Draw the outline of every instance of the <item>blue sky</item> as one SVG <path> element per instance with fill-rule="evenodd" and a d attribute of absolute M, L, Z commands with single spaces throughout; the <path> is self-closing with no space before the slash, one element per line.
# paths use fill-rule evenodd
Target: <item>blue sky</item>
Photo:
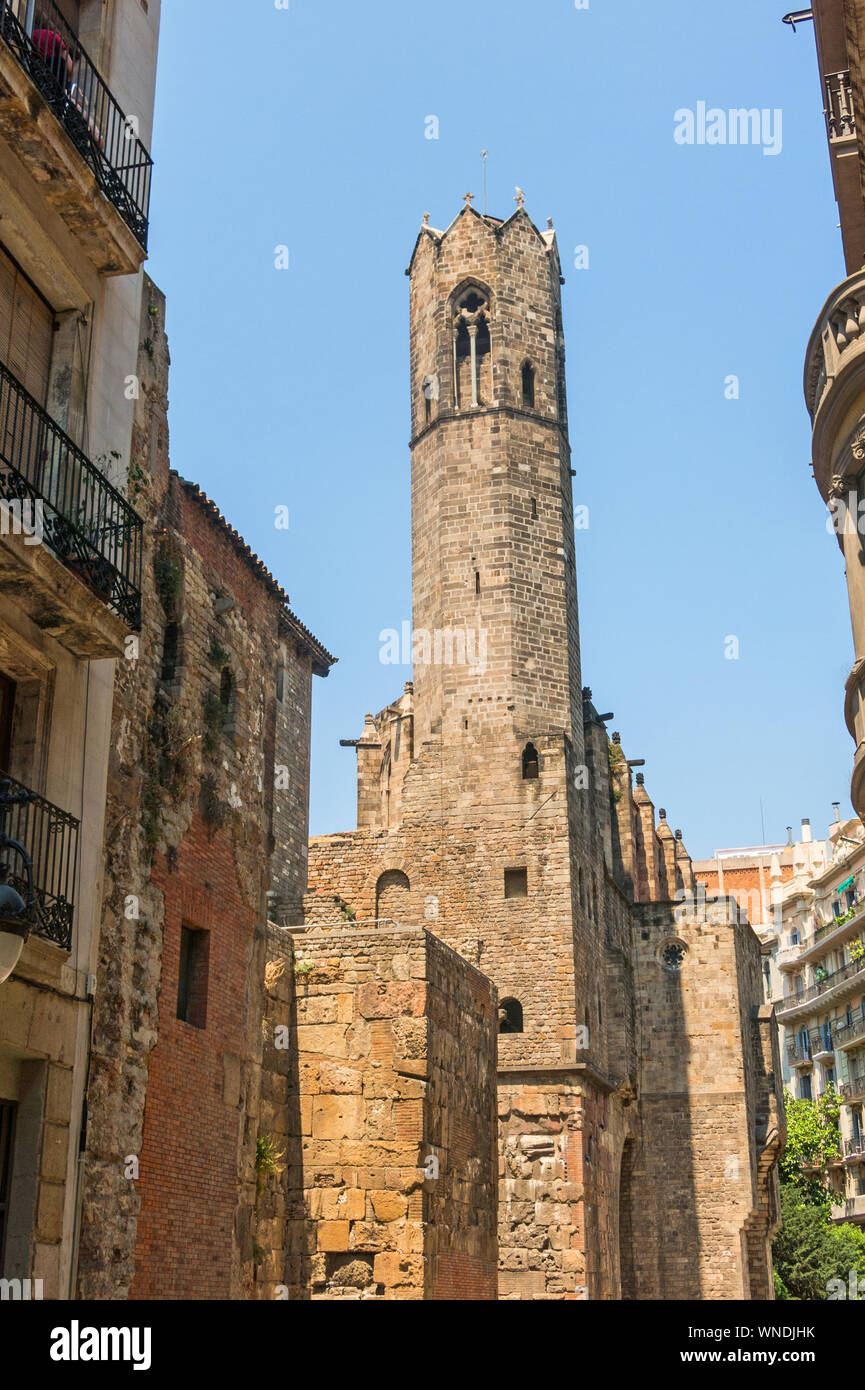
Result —
<path fill-rule="evenodd" d="M 538 226 L 554 217 L 567 281 L 563 293 L 576 502 L 589 506 L 590 528 L 577 534 L 584 679 L 632 758 L 645 757 L 646 786 L 696 857 L 762 838 L 775 842 L 807 815 L 822 833 L 837 799 L 846 813 L 853 751 L 841 710 L 852 651 L 842 560 L 810 472 L 810 428 L 801 389 L 804 350 L 821 304 L 844 273 L 811 24 L 790 32 L 777 0 L 727 0 L 723 7 L 686 0 L 591 0 L 587 11 L 568 0 L 440 0 L 434 7 L 383 0 L 293 0 L 287 12 L 264 0 L 218 0 L 164 4 L 157 103 L 150 273 L 168 296 L 172 465 L 204 488 L 289 591 L 295 612 L 340 659 L 328 679 L 314 684 L 311 833 L 354 827 L 354 753 L 337 745 L 400 691 L 409 670 L 379 663 L 379 632 L 410 618 L 408 283 L 403 275 L 424 210 L 442 228 L 458 213 L 464 191 L 482 192 L 480 150 L 488 148 L 488 211 L 508 217 L 517 183 Z M 701 102 L 719 107 L 782 110 L 782 152 L 767 157 L 760 147 L 677 145 L 673 113 Z M 274 508 L 290 508 L 289 531 L 274 528 Z M 589 269 L 573 268 L 575 246 L 589 247 Z M 739 637 L 739 660 L 724 659 L 727 636 Z M 725 379 L 739 377 L 739 400 L 725 399 Z M 289 270 L 274 267 L 278 245 L 289 247 Z M 438 117 L 439 139 L 425 138 L 427 116 Z"/>

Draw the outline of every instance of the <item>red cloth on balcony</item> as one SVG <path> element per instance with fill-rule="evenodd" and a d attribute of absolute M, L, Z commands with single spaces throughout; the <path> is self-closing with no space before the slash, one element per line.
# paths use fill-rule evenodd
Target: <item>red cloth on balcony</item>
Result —
<path fill-rule="evenodd" d="M 44 58 L 48 59 L 65 55 L 66 47 L 61 35 L 55 31 L 43 29 L 38 29 L 33 31 L 32 39 L 35 50 Z"/>

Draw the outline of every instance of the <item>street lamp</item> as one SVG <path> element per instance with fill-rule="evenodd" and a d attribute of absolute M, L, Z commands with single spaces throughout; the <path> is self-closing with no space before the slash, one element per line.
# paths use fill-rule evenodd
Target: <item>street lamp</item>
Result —
<path fill-rule="evenodd" d="M 0 784 L 0 854 L 10 850 L 20 857 L 26 884 L 26 901 L 8 881 L 10 870 L 8 862 L 0 862 L 0 984 L 7 980 L 17 964 L 34 921 L 35 898 L 31 857 L 21 843 L 9 837 L 6 832 L 6 821 L 9 810 L 13 806 L 30 802 L 34 799 L 34 793 L 23 790 L 16 792 L 11 791 L 11 782 L 7 779 Z"/>

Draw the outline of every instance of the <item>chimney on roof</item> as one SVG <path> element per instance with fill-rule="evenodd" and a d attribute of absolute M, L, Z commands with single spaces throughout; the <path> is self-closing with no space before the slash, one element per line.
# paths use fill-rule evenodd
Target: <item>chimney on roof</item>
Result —
<path fill-rule="evenodd" d="M 812 836 L 810 820 L 809 818 L 802 818 L 801 824 L 802 834 L 802 843 L 810 843 L 812 840 Z"/>
<path fill-rule="evenodd" d="M 832 804 L 834 812 L 834 823 L 839 824 L 841 819 L 840 814 L 840 803 L 836 802 Z"/>
<path fill-rule="evenodd" d="M 792 827 L 788 825 L 787 830 L 787 842 L 788 846 L 793 847 L 793 840 Z"/>

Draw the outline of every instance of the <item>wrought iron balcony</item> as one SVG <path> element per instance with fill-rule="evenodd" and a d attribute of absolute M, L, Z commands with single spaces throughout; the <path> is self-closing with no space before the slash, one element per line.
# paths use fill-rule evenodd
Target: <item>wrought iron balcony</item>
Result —
<path fill-rule="evenodd" d="M 855 138 L 856 128 L 850 72 L 846 71 L 829 74 L 824 77 L 825 109 L 828 136 L 831 142 L 846 139 Z"/>
<path fill-rule="evenodd" d="M 135 131 L 135 122 L 124 114 L 82 44 L 52 0 L 0 0 L 0 35 L 41 94 L 96 177 L 99 186 L 131 230 L 142 247 L 146 250 L 152 161 Z"/>
<path fill-rule="evenodd" d="M 782 1014 L 830 992 L 837 986 L 862 974 L 865 970 L 865 960 L 851 960 L 842 967 L 824 976 L 812 985 L 784 997 L 776 1003 L 776 1010 Z"/>
<path fill-rule="evenodd" d="M 52 420 L 7 368 L 0 362 L 0 499 L 13 516 L 16 503 L 23 518 L 26 508 L 34 533 L 133 629 L 140 627 L 142 523 L 136 512 L 87 457 Z"/>
<path fill-rule="evenodd" d="M 840 1092 L 844 1100 L 849 1102 L 865 1094 L 865 1069 L 850 1069 L 848 1081 L 841 1083 Z"/>
<path fill-rule="evenodd" d="M 816 929 L 807 944 L 809 948 L 848 925 L 862 914 L 865 903 L 861 899 L 857 899 L 852 906 L 843 913 L 820 926 Z"/>
<path fill-rule="evenodd" d="M 861 1156 L 865 1157 L 865 1134 L 858 1137 L 847 1139 L 843 1141 L 843 1153 L 846 1158 Z"/>
<path fill-rule="evenodd" d="M 811 1056 L 810 1039 L 807 1040 L 796 1037 L 787 1041 L 786 1048 L 787 1060 L 792 1065 L 799 1063 L 811 1063 Z"/>
<path fill-rule="evenodd" d="M 68 951 L 71 946 L 79 824 L 75 817 L 61 810 L 0 770 L 0 782 L 5 792 L 26 793 L 26 799 L 8 807 L 5 812 L 5 830 L 8 837 L 21 843 L 31 857 L 36 903 L 36 920 L 32 931 Z M 17 861 L 13 854 L 8 859 L 10 884 L 24 895 L 27 885 L 16 871 Z"/>
<path fill-rule="evenodd" d="M 850 1020 L 843 1020 L 832 1025 L 837 1046 L 844 1047 L 849 1045 L 858 1039 L 865 1036 L 865 1006 L 861 1006 L 857 1009 L 853 1010 Z"/>

